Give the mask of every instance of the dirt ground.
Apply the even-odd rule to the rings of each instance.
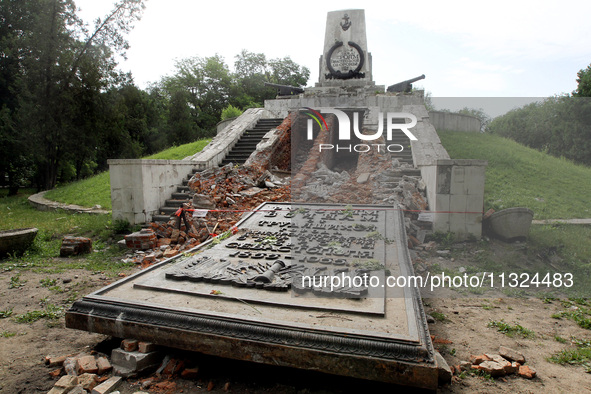
[[[565,366],[548,362],[548,357],[561,350],[575,348],[570,339],[591,340],[590,331],[579,327],[573,320],[552,318],[552,315],[565,310],[565,305],[559,300],[538,298],[511,298],[504,294],[482,294],[468,298],[424,298],[425,312],[438,318],[429,326],[436,346],[450,365],[456,365],[473,355],[496,352],[501,345],[520,351],[526,356],[527,364],[537,370],[537,377],[529,380],[516,376],[494,379],[468,374],[454,376],[452,384],[440,387],[440,393],[472,393],[495,392],[534,393],[591,392],[591,374],[586,373],[582,366]],[[56,380],[48,375],[53,368],[45,367],[43,360],[46,355],[67,355],[96,349],[106,352],[118,342],[100,343],[110,338],[101,335],[66,329],[62,317],[56,320],[41,319],[31,323],[17,323],[15,317],[29,311],[47,309],[47,305],[64,306],[73,300],[98,289],[114,280],[101,273],[94,273],[84,270],[76,270],[65,273],[40,273],[33,270],[22,271],[15,283],[18,270],[0,272],[0,311],[12,310],[12,316],[0,319],[0,333],[11,333],[0,337],[0,393],[44,393],[51,389]],[[260,393],[390,392],[393,387],[336,377],[329,377],[309,372],[220,359],[213,357],[184,353],[177,357],[191,359],[200,369],[198,378],[194,380],[175,379],[162,386],[160,391],[144,390],[150,392],[215,392]],[[453,262],[450,256],[443,257],[435,252],[420,252],[414,256],[423,269],[435,266],[468,267],[478,264],[474,259],[478,244],[469,244],[453,253]],[[509,324],[518,323],[534,332],[534,337],[508,336],[487,324],[502,319]],[[498,242],[493,247],[492,255],[507,255],[514,258],[532,259],[517,246]],[[133,393],[141,389],[141,381],[130,379],[120,387],[121,393]],[[137,269],[131,268],[122,274],[128,274]],[[557,337],[567,339],[562,342],[557,341]]]

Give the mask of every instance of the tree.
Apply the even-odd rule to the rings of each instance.
[[[128,46],[123,36],[139,18],[144,7],[143,0],[121,0],[103,21],[99,19],[95,22],[95,28],[90,34],[76,14],[76,8],[73,0],[32,0],[26,1],[11,0],[1,3],[3,17],[13,22],[9,26],[17,26],[16,33],[3,35],[2,40],[8,42],[10,50],[3,53],[4,63],[12,67],[8,74],[16,80],[10,82],[16,105],[11,114],[14,128],[18,134],[25,137],[32,150],[38,171],[38,183],[41,189],[49,189],[56,185],[60,164],[70,156],[83,154],[84,147],[94,140],[88,121],[80,122],[87,114],[92,118],[93,107],[101,93],[110,85],[120,81],[120,76],[115,70],[114,52],[124,54]],[[88,133],[81,138],[81,127]]]
[[[234,65],[235,71],[234,75],[236,88],[232,95],[231,100],[232,104],[243,109],[254,106],[262,106],[265,100],[274,98],[277,90],[264,85],[265,82],[301,87],[305,86],[309,78],[310,72],[306,67],[299,66],[289,57],[274,59],[267,61],[265,55],[261,53],[254,53],[243,50],[240,54],[236,56]]]
[[[207,58],[194,57],[177,61],[175,65],[176,70],[174,75],[163,78],[158,87],[168,100],[167,110],[168,114],[167,121],[172,140],[169,142],[177,144],[190,142],[197,138],[202,138],[213,135],[215,131],[215,126],[220,119],[222,110],[228,105],[232,88],[233,81],[228,67],[221,56],[215,55]]]
[[[271,69],[272,82],[287,85],[299,87],[305,87],[310,75],[310,70],[306,67],[300,66],[296,63],[288,56],[283,58],[274,59],[269,62],[269,65]]]
[[[481,108],[477,109],[473,108],[465,107],[458,111],[458,113],[475,117],[479,119],[481,123],[481,132],[485,132],[491,120],[490,116]]]
[[[577,74],[577,82],[578,86],[576,90],[572,94],[576,97],[591,97],[591,64],[585,69],[581,69]]]
[[[489,131],[511,139],[530,147],[558,157],[563,157],[585,165],[591,165],[591,101],[565,95],[548,98],[541,102],[535,102],[518,109],[515,109],[500,117],[495,118],[490,124]]]

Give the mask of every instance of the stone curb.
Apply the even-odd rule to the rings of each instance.
[[[28,199],[29,203],[38,210],[45,211],[50,211],[63,210],[75,213],[100,214],[111,214],[111,211],[104,210],[95,208],[88,208],[72,204],[61,203],[46,199],[44,196],[47,191],[45,191],[29,196]]]
[[[591,224],[591,219],[544,219],[542,220],[534,220],[533,219],[532,224],[549,224],[555,223],[576,224]]]

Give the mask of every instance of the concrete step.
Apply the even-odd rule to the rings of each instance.
[[[192,194],[185,193],[181,192],[175,192],[171,194],[171,199],[180,200],[188,200],[192,198]]]
[[[221,164],[223,166],[231,163],[235,165],[236,164],[243,164],[247,161],[243,159],[229,159],[231,160],[224,159]]]
[[[177,192],[182,193],[186,193],[191,192],[191,191],[190,187],[186,185],[181,185],[183,186],[177,186]],[[185,179],[183,182],[184,183]],[[188,179],[187,182],[188,184]]]
[[[159,209],[159,214],[167,215],[171,215],[175,214],[179,207],[170,207],[164,206]]]
[[[155,222],[167,222],[172,218],[168,215],[153,215],[152,217],[152,221]]]
[[[187,203],[187,200],[168,199],[168,200],[165,201],[165,207],[180,207],[185,203]]]

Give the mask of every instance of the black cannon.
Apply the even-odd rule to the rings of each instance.
[[[296,95],[302,93],[304,93],[304,89],[298,87],[287,85],[283,85],[266,82],[265,81],[265,86],[267,86],[272,87],[277,89],[277,93],[279,96],[283,96]]]
[[[404,81],[395,84],[387,87],[387,92],[405,92],[407,93],[411,91],[412,87],[412,83],[426,78],[424,74],[423,75]]]

